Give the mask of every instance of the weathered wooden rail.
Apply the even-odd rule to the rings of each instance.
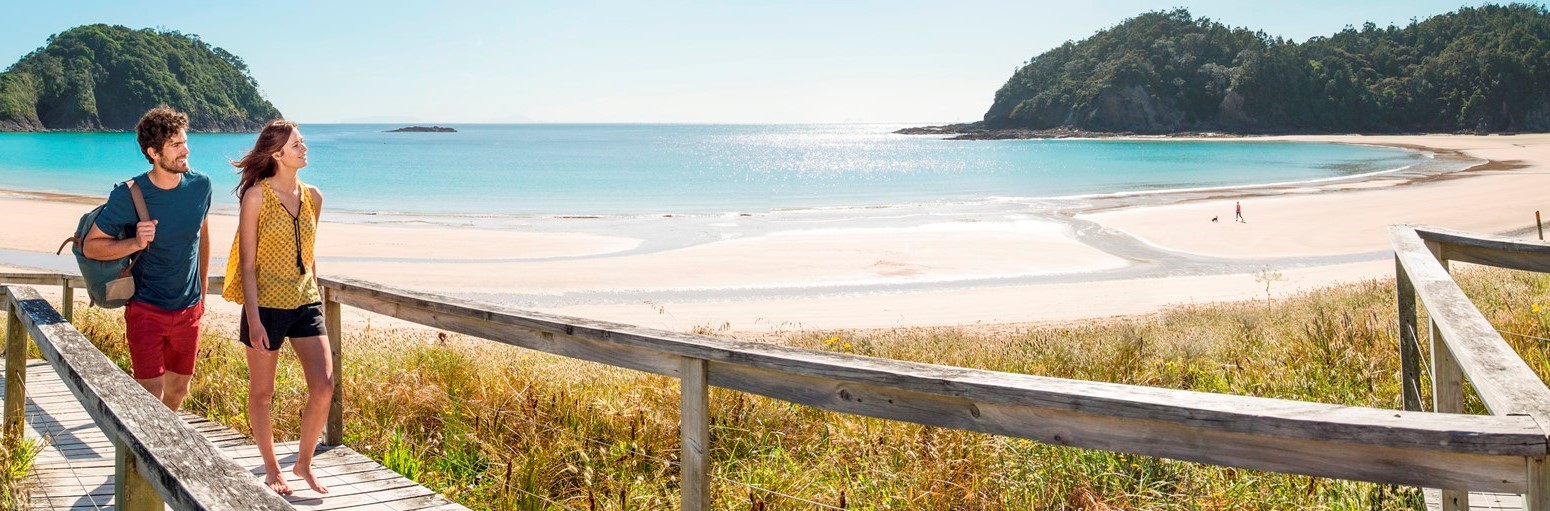
[[[113,441],[115,452],[115,498],[118,510],[163,510],[164,504],[180,510],[288,510],[293,506],[261,484],[248,471],[229,458],[123,372],[85,338],[31,287],[18,285],[0,286],[7,317],[6,372],[6,396],[2,440],[13,446],[20,440],[24,423],[26,344],[29,337],[97,424]]]
[[[1391,228],[1390,237],[1395,251],[1397,296],[1399,313],[1404,407],[1412,412],[1421,410],[1421,351],[1419,346],[1417,296],[1428,314],[1433,412],[1454,413],[1464,412],[1464,383],[1466,376],[1492,417],[1531,417],[1538,426],[1550,432],[1550,390],[1467,298],[1449,274],[1450,260],[1518,270],[1550,272],[1550,244],[1436,228],[1399,225]],[[1524,470],[1529,486],[1523,493],[1524,509],[1550,510],[1550,467],[1546,467],[1546,455],[1526,457]],[[1468,488],[1442,485],[1441,502],[1443,510],[1468,509]]]
[[[1479,236],[1398,226],[1392,229],[1398,272],[1405,410],[1377,409],[1033,376],[882,359],[680,333],[512,309],[341,278],[321,278],[336,371],[340,371],[340,308],[344,305],[509,345],[681,379],[682,508],[699,511],[710,507],[708,386],[715,386],[845,413],[1016,437],[1056,444],[1303,475],[1444,489],[1449,504],[1467,506],[1467,491],[1524,494],[1526,509],[1550,511],[1550,474],[1543,465],[1550,452],[1550,393],[1464,296],[1447,272],[1445,261],[1453,260],[1540,271],[1550,270],[1550,246]],[[1434,411],[1421,410],[1416,295],[1429,312],[1433,344]],[[1493,414],[1462,415],[1462,377],[1468,375]],[[325,441],[336,444],[342,436],[342,401],[345,389],[337,389]],[[74,287],[79,283],[60,275],[32,276],[33,283]]]

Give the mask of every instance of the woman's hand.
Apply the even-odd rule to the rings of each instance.
[[[260,321],[248,321],[249,330],[249,349],[254,350],[268,350],[268,338],[266,329]]]

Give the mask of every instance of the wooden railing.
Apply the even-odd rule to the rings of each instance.
[[[1545,431],[1535,417],[1512,415],[1485,416],[1364,408],[1034,376],[898,361],[664,331],[504,308],[347,279],[323,279],[328,301],[510,345],[682,379],[684,509],[707,509],[708,499],[705,417],[707,384],[845,413],[1030,439],[1055,444],[1109,450],[1230,466],[1372,482],[1523,494],[1542,490],[1526,468],[1550,452]]]
[[[227,456],[111,362],[31,287],[24,285],[3,285],[3,307],[7,313],[6,344],[6,390],[2,439],[13,447],[20,441],[25,423],[26,340],[31,339],[102,431],[113,441],[115,452],[116,509],[131,511],[161,511],[166,503],[179,510],[292,510],[292,505],[262,485],[249,472]],[[54,284],[67,280],[53,275]],[[5,276],[0,281],[14,280]]]
[[[1419,346],[1417,296],[1427,311],[1431,358],[1430,363],[1434,412],[1455,413],[1464,412],[1464,383],[1466,376],[1492,417],[1531,417],[1538,426],[1550,432],[1550,390],[1467,298],[1448,272],[1450,260],[1518,270],[1550,272],[1550,244],[1435,228],[1400,225],[1392,227],[1389,234],[1395,251],[1404,401],[1405,410],[1421,411],[1421,351]],[[1544,454],[1525,459],[1524,473],[1529,485],[1524,494],[1525,509],[1550,510],[1550,471]],[[1442,509],[1468,509],[1468,488],[1442,485]]]
[[[1550,487],[1543,461],[1550,452],[1545,411],[1550,409],[1550,394],[1460,292],[1426,242],[1458,261],[1515,263],[1507,267],[1548,268],[1545,246],[1398,227],[1393,229],[1398,264],[1402,326],[1406,410],[1377,409],[1044,377],[899,361],[681,333],[513,309],[342,278],[321,278],[327,325],[333,345],[336,382],[341,382],[340,309],[343,305],[514,346],[681,379],[682,508],[710,509],[708,386],[715,386],[844,413],[1036,440],[1049,443],[1312,476],[1446,489],[1454,500],[1469,490],[1525,494],[1530,509],[1549,510],[1543,503]],[[1431,412],[1420,410],[1418,348],[1415,344],[1416,293],[1431,315],[1435,343],[1434,384],[1439,405]],[[1468,375],[1492,408],[1492,415],[1462,415],[1461,399],[1453,367]],[[336,444],[342,436],[342,389],[337,389],[326,440]],[[65,276],[28,276],[67,286],[75,284]]]

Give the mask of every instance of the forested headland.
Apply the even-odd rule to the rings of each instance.
[[[1400,27],[1350,26],[1334,35],[1298,42],[1243,28],[1232,28],[1182,9],[1144,13],[1080,41],[1066,43],[1028,60],[997,92],[982,122],[905,131],[935,133],[954,132],[987,138],[1050,136],[1063,132],[1162,134],[1187,132],[1264,133],[1308,133],[1505,132],[1550,131],[1550,13],[1540,5],[1513,4],[1465,8]]]
[[[20,59],[0,74],[0,131],[95,130],[132,130],[144,111],[163,103],[189,114],[192,131],[254,131],[281,113],[261,95],[242,58],[204,42],[195,35],[97,24],[77,27],[50,37],[45,45]]]

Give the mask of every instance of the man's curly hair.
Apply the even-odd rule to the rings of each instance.
[[[186,130],[189,125],[189,119],[187,115],[177,111],[164,104],[156,107],[145,113],[136,126],[137,138],[142,156],[146,158],[149,163],[155,164],[155,160],[151,158],[145,149],[155,147],[159,152],[168,140],[180,131]]]

